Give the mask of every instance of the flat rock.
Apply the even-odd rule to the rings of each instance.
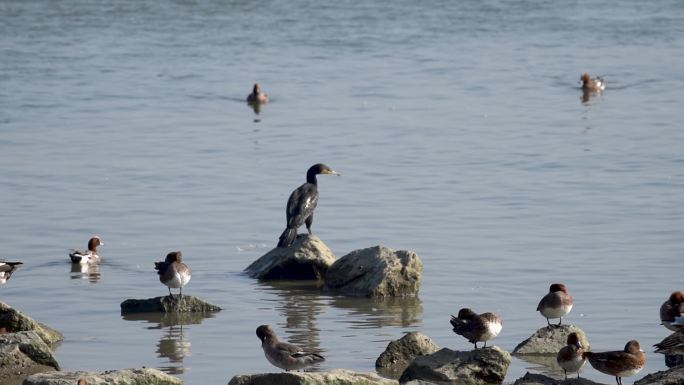
[[[523,377],[516,380],[513,385],[604,385],[584,378],[576,378],[576,374],[573,373],[567,380],[562,380],[553,378],[545,375],[539,374],[535,374],[527,372]]]
[[[12,333],[24,331],[34,331],[46,344],[51,345],[59,341],[63,340],[63,335],[57,331],[36,321],[5,303],[0,300],[0,330],[4,329],[8,333]]]
[[[401,384],[413,380],[422,380],[442,384],[465,385],[481,385],[502,384],[511,361],[510,354],[498,347],[494,346],[470,351],[455,351],[444,348],[432,354],[416,357],[403,373],[399,380]]]
[[[409,332],[400,339],[390,342],[385,350],[377,359],[375,365],[377,369],[384,369],[382,374],[388,373],[387,376],[396,377],[392,374],[396,373],[397,378],[416,357],[431,354],[439,350],[439,348],[429,337],[417,332]]]
[[[684,384],[684,365],[679,367],[673,368],[668,370],[652,373],[647,375],[643,378],[635,382],[634,381],[634,385],[679,385]]]
[[[183,383],[180,379],[166,374],[156,369],[148,368],[140,368],[138,369],[129,369],[106,371],[101,373],[80,371],[74,372],[65,372],[43,373],[29,376],[22,385],[76,385],[79,379],[85,379],[88,385],[182,385]]]
[[[330,249],[317,237],[313,235],[300,235],[288,248],[274,248],[248,266],[245,271],[250,277],[262,280],[321,280],[330,266],[335,262],[336,258]]]
[[[20,384],[24,378],[31,374],[36,373],[59,370],[59,366],[52,353],[50,348],[36,332],[32,331],[21,331],[23,332],[0,334],[0,383],[4,385],[15,384]]]
[[[397,251],[381,246],[367,248],[353,251],[336,261],[328,270],[325,276],[325,282],[326,288],[348,296],[363,297],[399,297],[416,295],[419,289],[422,277],[423,266],[421,260],[414,252],[402,250]]]
[[[560,349],[566,345],[567,341],[567,337],[570,333],[574,332],[578,334],[581,343],[585,350],[590,350],[590,346],[585,333],[579,327],[572,325],[563,325],[559,326],[543,327],[537,330],[534,334],[524,341],[517,345],[512,354],[557,354]]]
[[[243,375],[234,376],[227,385],[272,385],[276,384],[281,385],[398,385],[398,381],[383,378],[374,373],[361,373],[340,369],[336,369],[328,372],[290,372]]]
[[[144,313],[161,312],[165,313],[176,312],[196,312],[200,313],[217,312],[221,310],[221,308],[206,302],[196,297],[187,295],[183,295],[182,300],[179,307],[179,298],[175,294],[172,298],[166,296],[147,299],[128,299],[120,304],[122,315],[137,313]]]

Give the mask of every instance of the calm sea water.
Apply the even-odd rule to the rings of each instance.
[[[684,243],[684,7],[680,1],[569,1],[355,2],[280,1],[22,1],[0,1],[0,255],[26,263],[0,291],[0,298],[66,334],[55,355],[65,370],[100,370],[147,365],[179,375],[188,384],[222,384],[238,373],[276,371],[264,358],[254,331],[259,324],[270,323],[283,338],[322,350],[328,359],[319,369],[342,368],[369,372],[388,342],[416,329],[451,349],[470,349],[470,344],[450,331],[449,315],[464,306],[497,313],[504,319],[504,330],[494,342],[508,351],[546,322],[534,309],[551,282],[565,282],[577,302],[566,321],[584,328],[595,351],[621,349],[628,339],[639,339],[650,360],[640,376],[665,368],[662,357],[649,352],[669,332],[659,325],[658,308],[673,290],[681,290]],[[285,224],[284,206],[290,191],[303,182],[307,167],[321,161],[344,174],[341,178],[319,177],[321,197],[313,229],[339,257],[352,250],[378,244],[417,252],[426,267],[419,299],[384,301],[338,298],[295,285],[258,283],[240,274],[244,267],[274,246]],[[121,318],[118,305],[126,298],[145,298],[166,294],[153,269],[153,262],[173,250],[182,250],[194,274],[186,290],[226,309],[210,318]],[[102,236],[104,261],[95,274],[71,272],[66,249],[84,246],[92,233]],[[577,82],[582,71],[604,76],[609,89],[583,103]],[[254,82],[260,82],[272,100],[257,116],[243,101]],[[515,380],[537,364],[514,359],[506,380]],[[606,384],[615,380],[586,367],[583,375]]]

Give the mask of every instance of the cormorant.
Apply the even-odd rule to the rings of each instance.
[[[313,220],[313,214],[317,204],[319,196],[317,188],[317,180],[316,175],[321,174],[328,174],[341,175],[324,164],[319,163],[310,167],[307,172],[307,182],[303,184],[292,192],[288,200],[286,209],[287,227],[281,235],[279,239],[278,247],[288,247],[293,243],[297,236],[297,229],[305,223],[309,234],[312,234],[311,227]]]

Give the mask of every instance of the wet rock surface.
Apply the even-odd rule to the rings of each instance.
[[[180,379],[166,374],[156,369],[146,368],[129,369],[106,371],[101,373],[80,371],[76,372],[65,372],[43,373],[29,376],[22,385],[76,385],[80,379],[84,379],[88,385],[182,385],[183,383]]]
[[[423,266],[421,260],[414,252],[402,250],[397,251],[381,246],[376,246],[368,248],[352,251],[335,262],[328,270],[325,276],[325,284],[327,289],[349,296],[364,297],[399,297],[417,295],[422,278]]]
[[[386,349],[377,359],[375,365],[382,374],[391,377],[399,377],[405,368],[418,356],[431,354],[439,350],[439,347],[428,337],[418,332],[411,332],[398,339],[389,343]]]
[[[3,334],[0,335],[0,384],[6,385],[15,384],[20,384],[29,374],[59,370],[59,365],[54,357],[50,348],[36,332],[32,331],[22,331],[22,332]]]
[[[583,378],[578,378],[573,374],[572,378],[569,377],[567,380],[563,380],[557,379],[547,376],[540,374],[534,374],[528,372],[523,377],[516,380],[513,385],[605,385]]]
[[[585,350],[590,350],[590,346],[585,333],[579,327],[572,325],[563,325],[559,326],[543,327],[537,330],[534,334],[524,341],[517,345],[512,354],[557,354],[560,349],[566,345],[567,341],[567,337],[570,333],[574,332],[578,334],[580,341]]]
[[[635,382],[634,381],[634,385],[680,385],[684,384],[684,366],[679,366],[679,367],[668,369],[670,370],[661,371],[653,373],[647,375],[643,378]]]
[[[432,354],[416,357],[403,373],[399,381],[403,383],[414,380],[420,380],[442,384],[465,385],[481,385],[502,384],[511,361],[510,354],[497,346],[468,351],[455,351],[444,348]]]
[[[59,341],[63,340],[62,334],[55,330],[34,320],[30,317],[13,308],[0,300],[0,330],[3,330],[7,333],[12,333],[24,331],[34,331],[46,344],[51,345]]]
[[[217,312],[222,309],[215,305],[206,302],[196,297],[187,295],[183,295],[182,300],[176,295],[172,297],[166,296],[147,299],[128,299],[120,304],[122,315],[138,313],[151,313],[158,312],[167,313],[184,312],[188,313],[191,312],[204,313]]]
[[[281,385],[398,385],[397,381],[383,378],[374,373],[361,373],[339,369],[326,372],[293,372],[271,373],[244,375],[238,375],[233,377],[228,384],[231,385],[272,385],[276,384]]]
[[[317,237],[313,235],[300,235],[292,245],[286,248],[274,248],[248,266],[245,271],[250,277],[262,280],[321,280],[330,266],[335,262],[336,258],[330,249]]]

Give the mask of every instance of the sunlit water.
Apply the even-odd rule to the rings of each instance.
[[[268,1],[141,2],[1,1],[0,15],[0,255],[26,263],[0,291],[1,299],[66,334],[55,354],[64,370],[98,370],[145,366],[161,368],[193,384],[222,384],[238,373],[277,371],[264,358],[254,331],[259,324],[271,324],[284,339],[322,350],[328,360],[317,368],[374,371],[374,361],[390,341],[416,329],[451,349],[470,349],[469,343],[451,332],[448,317],[462,307],[497,312],[504,320],[503,333],[493,342],[509,351],[546,322],[534,309],[551,282],[565,282],[576,301],[566,321],[584,328],[595,351],[621,349],[628,339],[638,339],[648,354],[648,366],[636,377],[665,368],[662,357],[649,352],[669,332],[659,324],[658,308],[673,290],[682,289],[684,222],[684,8],[679,1],[572,2],[440,1],[428,4],[340,1],[327,5],[316,1]],[[244,267],[274,246],[285,224],[284,206],[290,191],[302,183],[308,166],[323,161],[344,176],[318,178],[321,197],[313,228],[339,257],[354,249],[376,245],[415,250],[424,262],[424,279],[418,299],[387,301],[338,298],[305,286],[258,283],[240,274]],[[224,307],[211,318],[122,318],[118,306],[125,299],[166,295],[152,265],[171,250],[182,250],[194,277],[184,291]],[[97,271],[71,272],[66,250],[84,246],[92,233],[102,236],[104,261]],[[584,70],[605,77],[609,89],[584,101],[576,81]],[[257,115],[242,101],[257,80],[273,100]],[[506,380],[512,381],[537,365],[514,359]],[[584,376],[611,384],[614,379],[585,367]]]

